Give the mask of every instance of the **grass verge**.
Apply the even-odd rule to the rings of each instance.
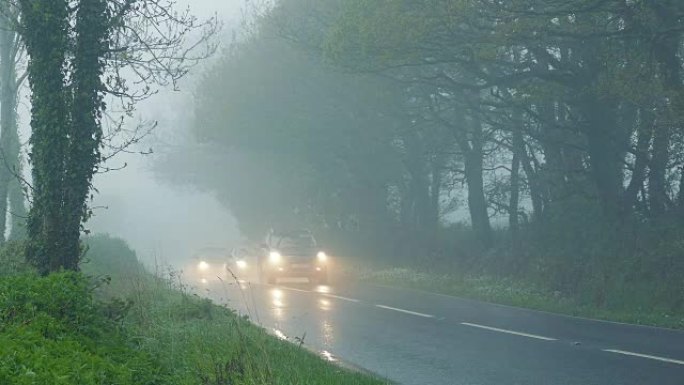
[[[684,329],[684,314],[671,313],[663,309],[622,306],[614,308],[593,306],[562,295],[561,293],[549,291],[531,284],[508,278],[424,272],[406,268],[390,268],[373,271],[362,271],[357,273],[358,277],[365,282],[397,287],[403,287],[494,303],[575,316],[611,321],[679,329]]]
[[[163,279],[145,272],[133,252],[120,240],[99,236],[88,240],[89,248],[83,274],[61,273],[42,278],[29,271],[0,275],[0,384],[200,384],[204,385],[253,384],[346,384],[373,385],[385,383],[381,380],[336,366],[301,347],[277,339],[228,308],[216,305],[191,293],[174,277]]]

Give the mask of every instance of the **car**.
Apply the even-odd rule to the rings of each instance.
[[[191,265],[186,272],[193,281],[205,284],[214,280],[225,279],[230,279],[232,275],[229,270],[236,263],[229,249],[221,247],[205,247],[196,251],[193,256]]]
[[[231,249],[231,260],[228,266],[229,272],[240,279],[251,279],[256,273],[254,267],[256,265],[255,260],[258,253],[257,248],[250,246],[241,246]]]
[[[306,230],[279,232],[271,231],[262,244],[258,260],[259,271],[262,282],[275,284],[279,278],[307,278],[312,282],[323,284],[327,283],[329,262],[328,254],[321,250],[311,232]]]

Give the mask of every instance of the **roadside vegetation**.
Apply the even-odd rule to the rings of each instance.
[[[376,265],[374,270],[358,273],[365,280],[383,284],[403,286],[515,306],[614,321],[673,328],[684,328],[684,246],[681,227],[675,223],[667,223],[656,226],[644,224],[624,224],[619,228],[611,228],[598,222],[588,224],[577,218],[582,213],[576,213],[574,224],[570,215],[565,216],[562,223],[550,222],[546,228],[525,227],[514,240],[504,229],[496,232],[495,247],[482,251],[466,226],[453,226],[444,230],[431,247],[426,247],[426,252],[408,260],[387,260]],[[623,232],[629,230],[629,239]]]
[[[660,308],[643,294],[631,289],[626,293],[610,293],[611,296],[623,296],[616,299],[617,305],[600,306],[565,295],[560,292],[537,286],[528,281],[488,275],[477,275],[461,273],[439,273],[423,269],[394,267],[385,269],[358,271],[356,275],[361,281],[373,284],[408,288],[493,303],[594,319],[677,329],[684,329],[684,313],[669,310],[666,306]],[[628,296],[633,295],[641,299],[640,303]]]
[[[189,292],[177,278],[161,278],[146,272],[134,253],[122,240],[100,235],[86,239],[87,251],[82,273],[64,272],[41,277],[27,267],[18,267],[13,261],[20,243],[3,249],[0,276],[0,384],[20,384],[213,384],[380,384],[384,383],[367,375],[352,372],[325,361],[304,348],[278,339],[226,307],[218,306]]]

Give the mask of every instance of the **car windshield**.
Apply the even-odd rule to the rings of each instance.
[[[281,251],[286,253],[301,252],[309,252],[314,250],[316,246],[316,242],[312,236],[307,234],[285,234],[278,237],[275,245],[277,249]]]

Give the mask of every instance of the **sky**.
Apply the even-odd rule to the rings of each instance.
[[[152,171],[153,164],[165,149],[185,136],[185,131],[192,120],[192,100],[194,79],[202,73],[200,67],[181,83],[181,91],[164,90],[138,106],[138,118],[158,122],[158,126],[152,135],[135,150],[142,151],[152,147],[154,155],[123,154],[110,161],[108,166],[117,167],[126,164],[125,169],[97,175],[94,182],[98,192],[94,199],[95,215],[85,227],[95,233],[106,233],[123,238],[136,250],[140,258],[145,262],[160,261],[175,264],[183,263],[190,258],[194,251],[207,246],[233,247],[239,243],[241,238],[230,212],[210,194],[187,187],[173,186],[157,179]],[[195,15],[206,18],[216,15],[224,23],[222,36],[229,36],[240,18],[243,0],[179,0],[177,4],[181,7],[189,6]]]

